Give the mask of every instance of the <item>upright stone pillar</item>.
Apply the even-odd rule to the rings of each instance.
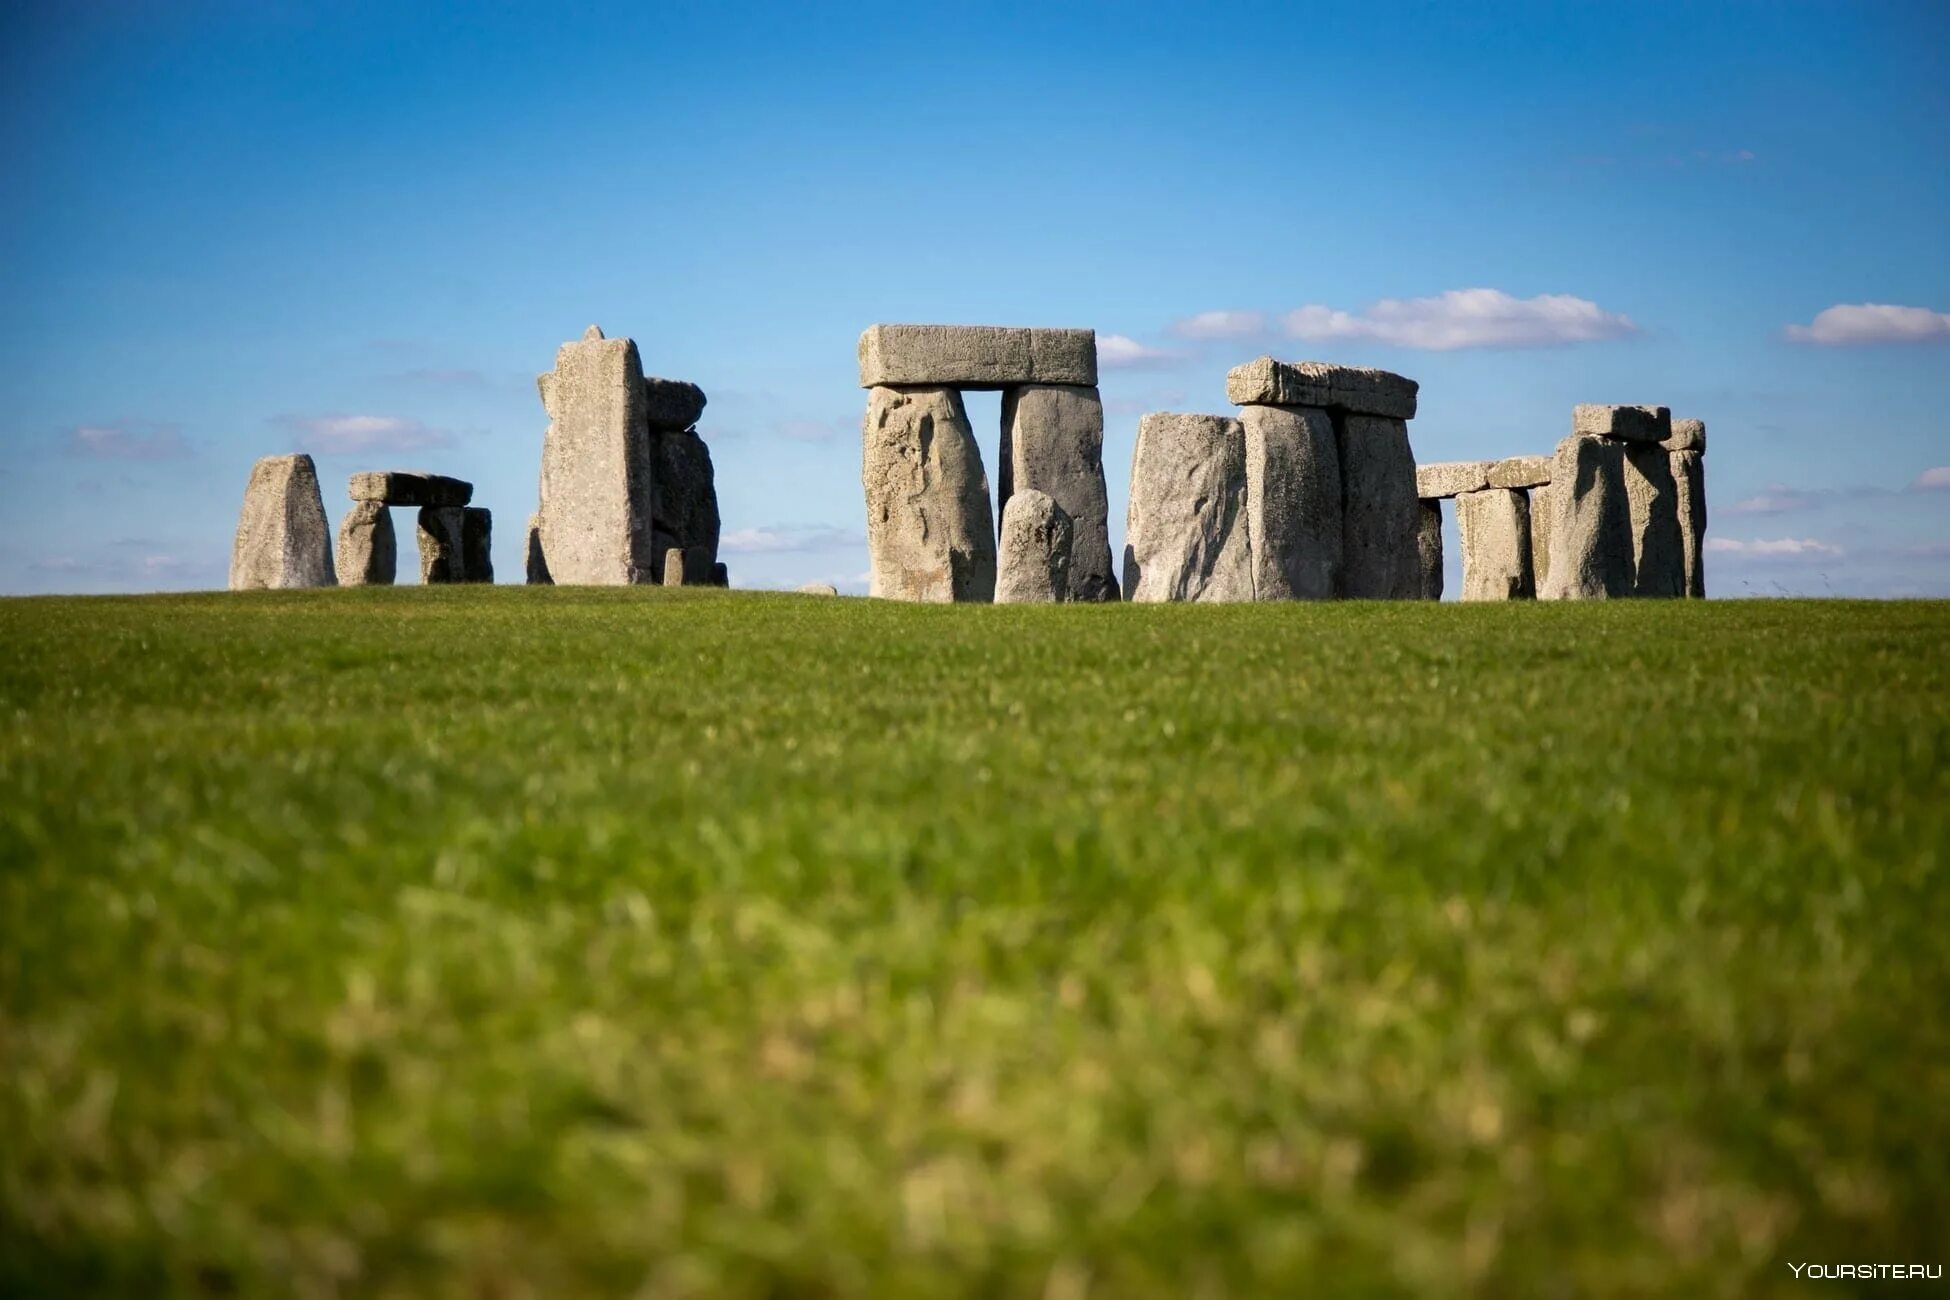
[[[537,522],[546,570],[556,583],[575,585],[618,585],[656,581],[651,541],[654,479],[649,443],[644,380],[636,344],[628,338],[608,339],[592,324],[580,341],[563,344],[558,350],[555,370],[538,378],[538,388],[550,421],[544,442]]]
[[[1032,489],[1046,494],[1071,521],[1073,537],[1068,577],[1071,587],[1068,599],[1084,602],[1117,601],[1120,595],[1108,543],[1108,498],[1102,462],[1103,414],[1099,390],[1093,386],[1026,383],[1003,391],[998,482],[998,511],[1005,516],[1014,492]]]
[[[863,429],[863,484],[867,505],[871,596],[933,602],[987,602],[993,599],[996,575],[995,535],[986,473],[959,392],[952,387],[872,387]]]
[[[232,590],[337,586],[333,562],[331,534],[312,457],[304,454],[263,457],[253,465],[240,512],[227,585]]]
[[[1420,516],[1418,535],[1418,557],[1421,580],[1420,597],[1425,600],[1441,600],[1444,580],[1441,505],[1439,499],[1419,500]]]
[[[527,525],[525,541],[525,578],[528,585],[552,585],[552,578],[549,572],[541,539],[538,515],[531,515]]]
[[[421,582],[428,585],[457,583],[466,581],[464,529],[465,507],[427,507],[419,509],[417,535]]]
[[[1527,495],[1521,490],[1489,488],[1456,496],[1456,502],[1463,567],[1463,601],[1498,601],[1533,598],[1536,594],[1531,559],[1530,513]]]
[[[686,555],[683,549],[672,547],[663,553],[662,585],[669,587],[677,587],[686,585]]]
[[[1034,488],[1018,488],[1003,509],[998,545],[999,549],[996,603],[1061,603],[1075,599],[1071,573],[1074,548],[1074,525],[1065,512],[1049,495]]]
[[[1253,567],[1246,521],[1247,490],[1244,427],[1240,421],[1211,415],[1155,413],[1141,417],[1132,469],[1123,591],[1129,601],[1247,602],[1253,600]]]
[[[1618,441],[1575,433],[1559,444],[1553,461],[1551,489],[1553,508],[1547,578],[1539,594],[1541,599],[1562,600],[1622,598],[1631,596],[1635,583],[1631,509],[1625,484],[1623,447]]]
[[[1241,411],[1246,492],[1247,543],[1252,560],[1254,600],[1327,599],[1334,596],[1342,580],[1343,530],[1340,463],[1332,420],[1326,411],[1315,408],[1245,405]]]
[[[1684,596],[1702,599],[1705,595],[1702,548],[1707,522],[1703,461],[1706,443],[1706,431],[1703,421],[1688,419],[1673,421],[1673,433],[1667,444],[1675,486],[1681,546]]]
[[[1668,449],[1660,443],[1625,443],[1622,469],[1631,510],[1634,554],[1634,595],[1640,597],[1679,598],[1684,595],[1686,582],[1683,540],[1677,501],[1678,492]]]
[[[492,584],[494,580],[491,545],[492,541],[492,517],[489,508],[469,506],[462,510],[462,582]]]
[[[1552,509],[1549,492],[1553,467],[1552,457],[1538,455],[1524,455],[1503,459],[1492,464],[1487,477],[1487,487],[1526,491],[1530,536],[1530,561],[1534,587],[1541,592],[1546,571]]]
[[[356,500],[344,517],[338,534],[336,566],[341,585],[393,585],[396,579],[397,541],[390,511],[381,501]]]

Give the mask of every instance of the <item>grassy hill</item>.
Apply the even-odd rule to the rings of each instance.
[[[1950,1216],[1950,605],[1767,602],[1511,606],[927,607],[748,593],[496,587],[0,602],[0,1281],[7,1294],[1210,1296],[1799,1294],[1788,1261],[1941,1263]]]

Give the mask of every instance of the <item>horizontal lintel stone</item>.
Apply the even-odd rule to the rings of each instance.
[[[1521,489],[1546,486],[1552,481],[1552,457],[1539,455],[1523,455],[1503,459],[1491,464],[1487,485],[1494,488]]]
[[[1471,461],[1431,463],[1416,466],[1416,485],[1418,498],[1424,500],[1450,498],[1465,493],[1481,490],[1489,485],[1489,477],[1493,461]]]
[[[1681,419],[1672,421],[1672,434],[1666,441],[1668,452],[1697,451],[1704,454],[1706,447],[1706,429],[1703,421],[1696,419]]]
[[[646,376],[644,382],[647,425],[653,431],[678,431],[688,429],[697,423],[706,405],[706,396],[699,386],[692,382]]]
[[[1033,383],[1094,387],[1098,381],[1095,330],[933,325],[875,324],[863,332],[858,345],[860,387],[923,385],[969,389],[998,389]]]
[[[1574,407],[1572,435],[1576,436],[1591,435],[1623,441],[1646,442],[1661,442],[1667,440],[1673,432],[1669,408],[1662,406],[1642,406],[1581,404]]]
[[[1237,405],[1309,406],[1339,410],[1349,413],[1410,420],[1416,413],[1418,382],[1384,370],[1311,361],[1280,362],[1267,355],[1232,369],[1227,376],[1227,399]]]
[[[416,471],[373,471],[352,474],[348,484],[349,497],[355,501],[377,501],[389,506],[444,508],[466,506],[471,500],[473,487],[471,483],[451,477]]]

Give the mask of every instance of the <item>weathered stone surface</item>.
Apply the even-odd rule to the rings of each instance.
[[[1442,462],[1418,465],[1416,469],[1417,498],[1424,500],[1451,498],[1463,493],[1481,490],[1489,485],[1489,475],[1494,462],[1480,461]]]
[[[630,339],[607,339],[592,325],[581,340],[561,345],[554,370],[537,381],[550,421],[543,448],[538,525],[549,573],[558,585],[616,585],[656,581],[651,541],[654,480],[645,410],[646,396],[637,348]]]
[[[1584,435],[1605,437],[1621,441],[1660,442],[1669,438],[1673,432],[1669,408],[1661,406],[1583,405],[1574,407],[1572,436]]]
[[[858,349],[860,386],[950,386],[966,389],[1004,388],[1028,383],[1094,387],[1098,379],[1095,332],[1088,329],[1030,329],[1009,327],[875,324],[862,333]]]
[[[465,507],[462,513],[462,581],[472,583],[492,583],[494,579],[492,556],[492,515],[489,509],[482,507]]]
[[[1072,520],[1050,495],[1033,488],[1022,488],[1012,494],[1002,513],[998,544],[998,566],[995,598],[997,603],[1060,603],[1071,599]]]
[[[1118,601],[1120,595],[1109,546],[1107,490],[1102,462],[1103,412],[1097,388],[1061,385],[1026,385],[1004,390],[1002,406],[998,507],[1005,514],[1013,492],[1032,489],[1048,494],[1071,521],[1073,537],[1069,575],[1071,590],[1066,599],[1081,601]]]
[[[1246,602],[1253,599],[1252,565],[1247,526],[1244,428],[1240,421],[1213,415],[1150,413],[1141,418],[1134,455],[1129,504],[1123,590],[1128,601]]]
[[[1531,550],[1529,501],[1524,490],[1490,489],[1460,495],[1456,499],[1463,572],[1462,601],[1499,601],[1532,598],[1536,595]]]
[[[871,388],[863,428],[863,486],[866,496],[871,596],[927,602],[986,602],[993,599],[996,574],[995,538],[987,477],[959,392],[945,387],[900,388],[881,386]]]
[[[527,583],[531,585],[552,585],[552,579],[547,566],[545,551],[541,539],[538,515],[531,515],[527,525],[525,549],[525,574]]]
[[[1542,598],[1548,571],[1550,545],[1555,514],[1554,489],[1551,483],[1531,488],[1529,495],[1533,575],[1538,595]]]
[[[685,586],[686,574],[686,554],[682,548],[672,547],[662,553],[662,586]]]
[[[1536,455],[1523,455],[1496,461],[1491,465],[1486,486],[1496,488],[1513,489],[1536,488],[1550,483],[1552,461],[1550,456]]]
[[[1624,481],[1624,448],[1619,442],[1597,437],[1573,435],[1559,443],[1554,459],[1548,569],[1538,595],[1542,599],[1573,600],[1629,597],[1634,589],[1634,570],[1631,508]]]
[[[1426,600],[1440,600],[1443,592],[1444,578],[1443,567],[1442,512],[1439,499],[1420,500],[1420,515],[1418,535],[1418,559],[1421,578],[1420,597]]]
[[[709,585],[722,589],[729,589],[728,566],[723,562],[716,562],[712,567],[710,576]]]
[[[653,538],[667,534],[671,544],[683,548],[687,560],[686,581],[694,585],[706,585],[718,552],[721,526],[713,466],[708,448],[694,430],[651,434],[653,493]],[[660,555],[663,549],[653,544],[653,552]]]
[[[838,589],[832,583],[814,582],[800,585],[796,590],[800,594],[828,596],[835,596],[839,594]]]
[[[1677,509],[1677,490],[1669,454],[1661,444],[1630,443],[1625,446],[1623,472],[1632,519],[1634,563],[1634,596],[1676,598],[1685,594],[1683,543]]]
[[[1335,595],[1341,579],[1343,536],[1340,463],[1332,420],[1323,409],[1248,405],[1241,410],[1246,490],[1246,525],[1255,600],[1328,599]]]
[[[474,485],[466,481],[422,471],[372,471],[351,474],[348,484],[348,494],[353,501],[374,501],[401,507],[428,507],[466,506],[471,500]]]
[[[357,500],[344,516],[338,532],[336,570],[341,585],[393,585],[396,579],[397,543],[390,511],[381,501]]]
[[[1406,419],[1414,417],[1419,386],[1415,381],[1393,373],[1371,368],[1342,366],[1318,361],[1283,362],[1264,356],[1230,370],[1227,377],[1228,400],[1238,405],[1310,406],[1352,413]]]
[[[1676,511],[1679,522],[1683,570],[1683,595],[1693,598],[1705,598],[1702,549],[1707,523],[1707,510],[1704,483],[1703,451],[1683,450],[1670,455],[1676,491]]]
[[[683,430],[691,428],[701,416],[707,403],[705,394],[699,386],[691,382],[653,377],[644,379],[646,424],[654,432]]]
[[[425,584],[459,583],[466,580],[464,540],[464,509],[459,507],[422,507],[417,516],[417,533],[421,582]]]
[[[1672,421],[1672,433],[1665,443],[1668,452],[1695,451],[1703,456],[1706,450],[1706,429],[1703,421],[1696,419],[1680,419]]]
[[[264,457],[254,463],[241,506],[228,579],[230,590],[336,586],[330,530],[312,457],[305,454]]]
[[[1414,457],[1403,419],[1358,415],[1347,415],[1335,421],[1343,484],[1343,594],[1349,598],[1416,599],[1422,588],[1418,543],[1420,520]]]

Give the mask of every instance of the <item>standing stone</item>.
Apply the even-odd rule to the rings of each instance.
[[[1529,504],[1533,576],[1539,597],[1542,598],[1549,569],[1549,554],[1555,510],[1552,484],[1546,482],[1530,489]]]
[[[998,547],[996,603],[1057,603],[1072,600],[1072,559],[1074,532],[1072,520],[1056,501],[1047,494],[1033,488],[1022,488],[1012,495],[1003,510]]]
[[[1634,596],[1676,598],[1685,594],[1685,564],[1682,532],[1678,512],[1677,490],[1670,455],[1664,446],[1656,443],[1632,442],[1624,445],[1623,472],[1631,512],[1634,559]]]
[[[1420,519],[1417,539],[1421,584],[1419,595],[1422,599],[1439,601],[1442,595],[1444,578],[1443,569],[1442,513],[1439,499],[1420,500]]]
[[[377,500],[357,500],[344,516],[338,533],[336,566],[341,585],[393,585],[396,579],[397,555],[396,536],[389,509]]]
[[[710,577],[710,586],[722,589],[729,589],[728,566],[723,562],[718,562],[713,565]]]
[[[420,561],[420,579],[423,584],[446,584],[465,581],[464,554],[464,507],[422,507],[419,511],[417,536]]]
[[[1683,571],[1683,595],[1692,598],[1705,598],[1702,546],[1707,524],[1706,501],[1704,483],[1703,452],[1683,449],[1670,455],[1675,486],[1677,514],[1679,521]]]
[[[552,585],[552,579],[548,569],[545,552],[542,544],[538,515],[530,515],[527,527],[525,549],[525,574],[527,583],[531,585]]]
[[[538,377],[538,388],[550,421],[544,442],[538,520],[548,571],[557,584],[616,585],[655,581],[651,537],[654,482],[645,409],[646,397],[638,350],[631,339],[607,339],[593,324],[580,340],[559,347],[554,371]]]
[[[683,550],[687,564],[686,583],[706,586],[719,548],[721,524],[710,452],[694,428],[650,434],[653,483],[653,534],[668,534],[669,541],[663,549],[673,545]],[[663,554],[653,543],[653,554]],[[675,381],[654,381],[669,386]]]
[[[1245,602],[1253,599],[1252,560],[1246,522],[1245,433],[1240,421],[1219,416],[1155,413],[1142,416],[1135,446],[1127,522],[1127,541],[1123,589],[1128,600],[1150,602],[1174,601]]]
[[[662,585],[669,587],[685,586],[686,562],[684,549],[673,547],[663,552]]]
[[[1634,585],[1632,512],[1624,481],[1623,444],[1609,439],[1575,434],[1561,441],[1555,453],[1550,491],[1553,501],[1548,571],[1539,597],[1548,600],[1605,599],[1631,596]]]
[[[306,454],[263,457],[253,465],[240,512],[227,584],[231,590],[336,586],[331,534],[312,457]]]
[[[988,482],[959,391],[951,387],[871,388],[863,429],[863,485],[867,506],[871,596],[930,602],[988,602],[994,598],[996,553]]]
[[[1456,499],[1463,572],[1462,601],[1501,601],[1532,598],[1536,595],[1531,557],[1530,514],[1528,496],[1521,490],[1491,488],[1459,495]]]
[[[473,583],[492,583],[494,579],[491,550],[492,524],[491,511],[487,508],[470,506],[462,510],[462,581]]]
[[[1321,409],[1248,405],[1241,410],[1246,491],[1246,522],[1255,600],[1326,599],[1334,597],[1341,580],[1344,527],[1339,456],[1331,418]]]
[[[1108,541],[1108,498],[1102,462],[1103,414],[1099,391],[1094,387],[1037,384],[1008,388],[1003,394],[998,482],[998,510],[1005,515],[1014,492],[1032,489],[1047,494],[1071,521],[1073,540],[1069,570],[1070,600],[1114,602],[1120,598]]]
[[[1343,594],[1349,598],[1415,599],[1423,589],[1418,544],[1420,512],[1416,486],[1416,467],[1404,420],[1397,418],[1349,414],[1335,420],[1343,487]]]

